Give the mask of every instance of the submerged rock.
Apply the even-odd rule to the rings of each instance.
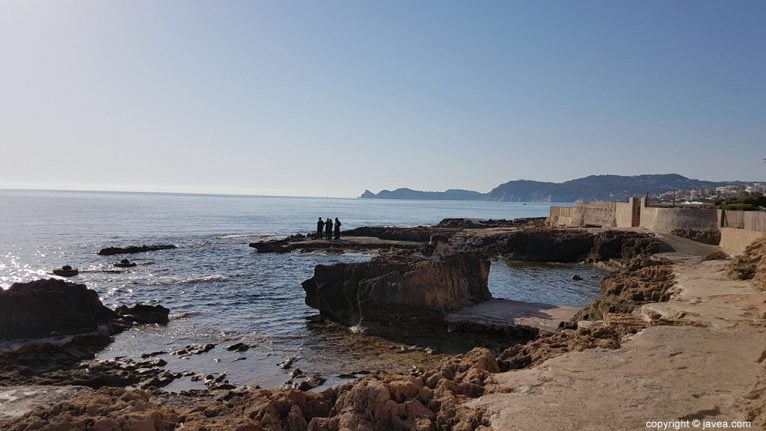
[[[99,251],[97,254],[105,256],[123,254],[131,254],[143,252],[163,250],[174,249],[178,247],[174,245],[166,245],[160,244],[158,245],[150,245],[119,247],[111,247],[105,248]]]
[[[115,312],[122,318],[138,324],[149,324],[153,323],[162,324],[167,324],[169,321],[169,309],[159,305],[150,306],[152,305],[137,304],[131,308],[124,305],[117,308]]]
[[[60,268],[55,269],[52,271],[54,275],[57,275],[63,277],[71,277],[75,276],[79,274],[79,270],[70,266],[71,265],[65,265]]]
[[[474,254],[455,254],[431,258],[418,254],[410,255],[384,256],[362,263],[341,263],[333,265],[318,265],[312,278],[303,282],[302,286],[306,292],[306,303],[331,319],[350,326],[362,326],[371,334],[396,334],[415,333],[432,329],[434,324],[442,322],[445,312],[460,309],[492,298],[488,289],[489,260]]]
[[[113,266],[121,268],[126,268],[135,267],[138,265],[134,262],[131,262],[127,259],[122,259],[121,261],[113,264]]]

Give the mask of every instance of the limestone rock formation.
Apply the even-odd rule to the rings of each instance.
[[[514,260],[557,262],[601,261],[611,259],[627,258],[670,250],[667,246],[650,234],[626,231],[606,231],[595,233],[582,229],[528,228],[472,238],[466,241],[464,248],[483,252],[492,255],[501,255]]]
[[[601,320],[608,313],[629,313],[639,306],[649,302],[664,302],[669,300],[675,281],[671,265],[665,260],[640,256],[634,258],[627,262],[624,268],[608,275],[602,281],[601,286],[602,292],[601,296],[576,314],[573,320]]]
[[[752,279],[754,284],[761,289],[766,290],[766,237],[755,241],[747,247],[744,254],[740,256],[736,256],[729,265],[728,270],[729,274],[735,278],[743,280],[748,280]]]
[[[96,292],[86,288],[85,284],[77,284],[55,279],[47,279],[24,283],[15,283],[8,290],[0,291],[0,339],[35,338],[58,334],[73,334],[97,331],[99,325],[109,324],[117,315],[102,304]]]
[[[370,333],[377,334],[411,332],[423,329],[436,322],[440,322],[445,312],[459,309],[491,298],[488,288],[489,260],[473,254],[457,254],[428,257],[416,254],[406,255],[378,257],[369,262],[331,265],[318,265],[312,278],[303,282],[302,286],[306,292],[306,303],[331,319],[351,326],[360,325]]]
[[[173,403],[158,403],[161,398],[153,398],[145,391],[103,387],[94,392],[49,406],[40,407],[21,417],[0,422],[0,428],[6,430],[54,429],[165,430],[185,429],[298,431],[303,430],[328,431],[341,429],[378,431],[399,430],[448,430],[463,431],[487,429],[483,410],[466,407],[465,402],[491,391],[495,384],[492,375],[500,370],[499,364],[487,349],[477,348],[465,354],[447,359],[437,368],[417,376],[381,373],[365,376],[353,382],[319,392],[306,392],[294,389],[240,389],[230,390],[215,397],[185,398],[176,394]]]

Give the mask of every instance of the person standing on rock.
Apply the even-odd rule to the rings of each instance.
[[[332,240],[333,224],[332,220],[331,218],[327,218],[325,222],[325,236],[327,240]]]
[[[340,230],[341,224],[340,220],[336,217],[334,221],[334,240],[340,240]]]
[[[316,238],[318,239],[322,239],[323,235],[324,226],[324,222],[320,216],[317,222]]]

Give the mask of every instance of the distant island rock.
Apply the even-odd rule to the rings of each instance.
[[[443,192],[419,191],[406,188],[400,188],[393,190],[384,190],[376,194],[367,190],[359,197],[366,199],[407,199],[430,200],[473,200],[529,202],[573,202],[579,200],[589,201],[598,200],[626,200],[630,197],[643,195],[647,193],[651,195],[677,190],[711,188],[741,183],[736,181],[717,182],[691,179],[678,174],[655,174],[651,175],[622,176],[618,175],[593,175],[560,183],[525,180],[516,180],[507,182],[496,187],[487,193],[458,189],[451,189]]]
[[[392,191],[384,190],[376,194],[367,190],[359,197],[364,198],[393,199],[406,199],[429,200],[484,200],[484,194],[475,191],[456,189],[450,189],[443,192],[418,191],[407,188],[400,188]]]

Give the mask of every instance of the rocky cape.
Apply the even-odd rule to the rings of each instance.
[[[645,194],[660,194],[668,191],[707,188],[743,183],[736,181],[708,181],[692,179],[676,174],[654,174],[650,175],[622,176],[618,175],[593,175],[560,183],[525,180],[516,180],[507,182],[496,187],[487,193],[483,193],[467,190],[448,190],[444,192],[419,191],[406,188],[400,188],[392,191],[384,190],[376,194],[367,190],[359,197],[367,199],[407,199],[430,200],[476,200],[534,202],[574,202],[578,200],[626,200],[633,196],[641,196]]]

